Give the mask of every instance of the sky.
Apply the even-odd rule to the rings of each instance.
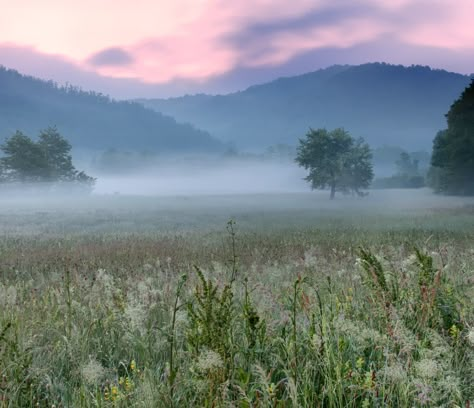
[[[267,82],[278,77],[296,75],[337,64],[357,64],[369,62],[384,62],[407,65],[420,64],[466,74],[474,72],[474,0],[78,0],[0,0],[0,64],[27,74],[106,93],[118,98],[151,97],[166,97],[200,92],[225,93],[243,89],[253,84]]]

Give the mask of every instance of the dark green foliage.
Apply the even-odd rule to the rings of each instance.
[[[263,344],[265,343],[266,331],[266,322],[259,314],[251,299],[248,286],[248,280],[247,277],[244,281],[244,299],[242,307],[244,322],[244,326],[246,341],[247,343],[245,351],[246,357],[245,359],[249,365],[246,368],[248,371],[251,367],[251,363],[254,363],[257,357],[264,358],[262,354],[263,348]]]
[[[448,128],[437,133],[433,143],[432,168],[430,175],[430,184],[436,191],[449,194],[468,195],[474,195],[474,81],[472,81],[470,86],[466,88],[458,100],[454,102],[446,116],[448,124]]]
[[[40,181],[46,177],[48,169],[47,159],[41,146],[19,131],[13,135],[0,147],[5,156],[1,158],[3,172],[6,179],[13,181]]]
[[[360,254],[361,264],[366,273],[366,281],[376,290],[381,290],[384,296],[390,293],[383,268],[381,263],[370,251],[360,248]]]
[[[45,177],[48,181],[67,180],[74,179],[75,171],[72,161],[72,156],[70,155],[71,145],[58,131],[56,127],[51,127],[47,129],[40,131],[39,138],[37,145],[43,153],[47,166],[47,170]]]
[[[72,163],[72,158],[70,154],[71,148],[70,144],[58,131],[56,127],[51,127],[40,132],[39,140],[36,142],[18,130],[14,135],[7,139],[0,148],[5,155],[0,160],[2,167],[2,180],[10,182],[43,182],[52,183],[65,182],[72,183],[89,188],[93,186],[95,179],[87,175],[82,171],[76,170]]]
[[[424,303],[423,308],[431,307],[429,324],[433,327],[445,330],[446,332],[455,325],[458,329],[462,329],[463,325],[458,308],[460,303],[455,292],[444,275],[434,267],[433,258],[425,253],[421,252],[419,249],[415,248],[416,260],[416,265],[418,268],[418,283],[420,288],[421,300]]]
[[[0,137],[13,133],[17,129],[23,129],[26,133],[34,134],[39,129],[56,124],[67,134],[72,145],[76,148],[95,150],[102,150],[114,147],[120,149],[147,150],[164,152],[179,151],[221,151],[221,144],[207,133],[187,124],[179,124],[172,118],[145,108],[137,103],[113,100],[102,94],[94,92],[87,92],[72,86],[61,87],[51,81],[47,82],[30,77],[24,76],[13,70],[8,70],[0,66]]]
[[[232,306],[233,293],[230,285],[226,285],[219,291],[218,285],[213,284],[211,280],[204,277],[203,273],[199,267],[195,266],[195,268],[200,284],[196,286],[194,296],[194,302],[189,303],[188,310],[190,321],[188,333],[188,341],[192,349],[196,354],[205,349],[216,351],[223,357],[228,356],[229,350],[229,332],[231,325],[233,313]]]
[[[359,189],[368,187],[373,177],[373,173],[371,161],[372,156],[369,146],[361,139],[356,140],[350,136],[348,132],[341,128],[330,131],[323,129],[310,129],[305,139],[301,139],[297,151],[296,162],[310,172],[306,179],[311,185],[313,189],[329,187],[331,192],[330,198],[333,200],[336,190],[360,194]]]

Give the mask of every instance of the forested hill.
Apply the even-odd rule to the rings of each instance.
[[[22,75],[15,71],[0,66],[0,140],[10,136],[18,129],[35,138],[39,130],[55,124],[61,133],[68,139],[75,148],[88,149],[105,149],[109,148],[147,150],[166,152],[189,151],[212,151],[221,149],[221,143],[211,137],[207,132],[199,130],[190,125],[177,123],[173,118],[160,114],[137,103],[115,101],[101,94],[86,92],[74,87],[60,87],[50,81],[45,81]]]
[[[240,147],[261,147],[279,143],[296,144],[299,137],[303,137],[309,127],[344,127],[355,136],[363,136],[373,147],[385,144],[397,145],[414,150],[418,149],[431,150],[432,141],[438,130],[446,126],[444,115],[471,80],[468,76],[417,66],[408,67],[374,63],[357,66],[336,66],[299,76],[278,79],[270,83],[251,87],[244,91],[222,96],[199,95],[168,99],[141,100],[145,105],[170,115],[181,121],[187,121],[226,141],[232,140]]]

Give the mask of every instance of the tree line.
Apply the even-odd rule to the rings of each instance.
[[[333,200],[337,191],[347,194],[362,196],[367,195],[362,190],[370,187],[373,181],[374,175],[372,160],[373,155],[369,146],[362,138],[356,139],[342,128],[332,130],[310,128],[304,139],[300,139],[296,152],[296,162],[309,172],[305,179],[311,184],[312,189],[328,189]],[[0,159],[0,182],[32,182],[71,183],[91,190],[96,180],[72,165],[71,144],[61,135],[56,127],[50,127],[41,131],[36,141],[19,131],[8,138],[0,148],[4,155]],[[428,184],[437,192],[449,194],[474,195],[474,79],[470,85],[452,105],[447,115],[447,129],[439,131],[434,140],[430,171],[427,178]],[[403,152],[397,162],[398,174],[390,178],[392,182],[415,188],[425,186],[424,179],[419,172],[418,161]]]

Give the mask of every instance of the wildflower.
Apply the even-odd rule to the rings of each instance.
[[[132,360],[130,364],[130,369],[133,373],[136,369],[136,364],[135,360]]]
[[[99,362],[92,358],[88,363],[82,366],[80,370],[82,377],[87,384],[92,385],[97,385],[104,376],[105,370],[103,366]]]
[[[365,373],[364,386],[364,387],[368,389],[373,388],[374,384],[374,372],[370,371],[369,371]]]
[[[359,357],[356,362],[356,366],[358,369],[362,369],[362,366],[363,368],[365,362],[364,358],[360,357]]]
[[[119,390],[118,387],[114,385],[114,386],[111,387],[110,394],[111,395],[110,398],[112,401],[115,401],[117,398],[119,394]]]
[[[127,305],[124,312],[125,317],[127,318],[130,324],[130,328],[134,331],[140,332],[140,334],[144,335],[146,331],[146,326],[147,312],[146,307],[142,304],[132,299]]]
[[[220,355],[216,352],[212,350],[202,351],[199,357],[197,362],[197,366],[199,370],[204,372],[217,370],[223,368],[223,361]]]
[[[274,383],[270,383],[272,384],[269,384],[268,388],[268,392],[270,396],[274,396],[275,394],[276,389],[276,385]]]
[[[149,264],[150,263],[146,263],[143,265],[143,269],[147,272],[152,271],[154,269],[153,265]]]
[[[16,304],[17,300],[17,291],[15,286],[9,286],[7,290],[6,291],[6,303],[11,306],[13,306]]]
[[[431,359],[424,359],[415,364],[416,370],[419,376],[425,379],[430,379],[436,377],[438,373],[438,365],[436,361]]]
[[[460,332],[460,331],[456,325],[454,324],[450,327],[449,332],[449,333],[451,337],[453,340],[457,340],[459,336]]]
[[[384,367],[380,372],[379,377],[384,378],[389,382],[393,384],[399,383],[403,383],[407,378],[407,374],[405,370],[401,364],[397,363],[389,366]]]
[[[467,335],[467,339],[470,344],[474,346],[474,328],[471,328],[468,333]]]
[[[125,380],[125,382],[124,387],[127,392],[131,390],[133,388],[133,384],[129,378],[127,377]]]

